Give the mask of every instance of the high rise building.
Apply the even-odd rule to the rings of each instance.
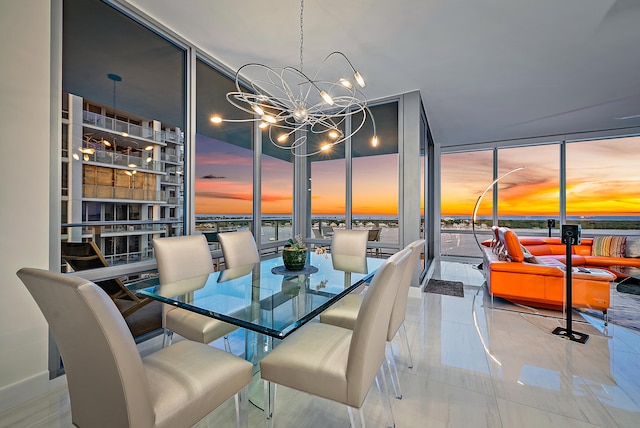
[[[62,240],[72,242],[95,241],[110,266],[153,258],[152,241],[155,237],[181,235],[183,231],[183,191],[184,137],[181,129],[164,124],[160,121],[115,109],[72,94],[64,93],[63,100],[61,206]]]

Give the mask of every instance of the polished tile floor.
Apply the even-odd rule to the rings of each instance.
[[[576,314],[573,329],[590,335],[587,344],[575,343],[551,334],[553,328],[564,323],[558,314],[513,308],[498,304],[486,295],[481,274],[473,265],[443,261],[434,271],[433,278],[462,281],[465,285],[463,298],[421,292],[416,288],[411,290],[406,321],[414,363],[412,370],[400,363],[403,400],[391,399],[396,427],[640,427],[640,333],[611,324],[605,328],[601,320],[590,318],[588,323]],[[338,404],[281,387],[277,391],[275,425],[283,427],[349,427],[346,409]],[[0,427],[71,427],[68,393],[63,385],[46,397],[0,414]],[[231,427],[236,426],[232,399],[200,422],[197,427]],[[378,391],[373,387],[364,405],[367,425],[371,427],[385,426]],[[250,427],[262,426],[262,411],[250,405]],[[141,353],[150,352],[157,343],[141,345]],[[405,355],[399,342],[394,344],[403,359]]]

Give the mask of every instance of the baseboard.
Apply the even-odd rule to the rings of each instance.
[[[66,376],[62,376],[49,381],[49,371],[44,371],[35,375],[12,384],[0,388],[0,412],[10,409],[35,399],[56,389],[66,386]]]

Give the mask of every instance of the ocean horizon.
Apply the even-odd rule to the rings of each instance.
[[[635,216],[623,215],[596,215],[594,216],[567,216],[567,220],[589,220],[612,221],[640,221],[640,215]],[[252,219],[251,214],[196,214],[196,219]],[[501,216],[502,219],[517,220],[541,220],[554,219],[558,220],[559,216],[554,217],[550,216],[537,215],[529,216],[514,215],[512,216]],[[389,221],[398,220],[398,216],[388,215],[353,215],[353,219],[364,220],[387,220]],[[328,214],[326,215],[312,215],[311,219],[321,219],[344,220],[346,215],[336,215]],[[291,214],[263,214],[261,219],[282,219],[291,218]],[[470,219],[471,215],[446,215],[442,214],[441,219],[445,220],[449,219],[454,220],[459,220]],[[475,220],[491,220],[493,216],[477,216]]]

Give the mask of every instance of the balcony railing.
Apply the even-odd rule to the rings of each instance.
[[[91,154],[87,153],[83,154],[83,159],[88,162],[94,162],[98,163],[128,167],[132,165],[137,169],[144,171],[148,171],[163,172],[163,168],[164,164],[162,162],[152,161],[147,162],[147,160],[135,155],[101,150],[97,150]],[[84,143],[85,148],[95,148]]]
[[[83,111],[83,123],[119,133],[125,133],[131,136],[145,139],[153,141],[167,143],[183,144],[183,134],[172,131],[154,131],[150,128],[133,124],[88,111]]]
[[[167,198],[167,202],[168,204],[177,205],[182,205],[184,200],[183,198],[179,197],[169,197]]]
[[[181,185],[182,183],[182,178],[181,176],[171,175],[164,175],[163,177],[162,175],[160,181],[163,183],[169,183]]]
[[[165,193],[161,191],[142,189],[90,185],[85,184],[83,187],[83,198],[116,199],[123,199],[140,201],[165,202]]]

